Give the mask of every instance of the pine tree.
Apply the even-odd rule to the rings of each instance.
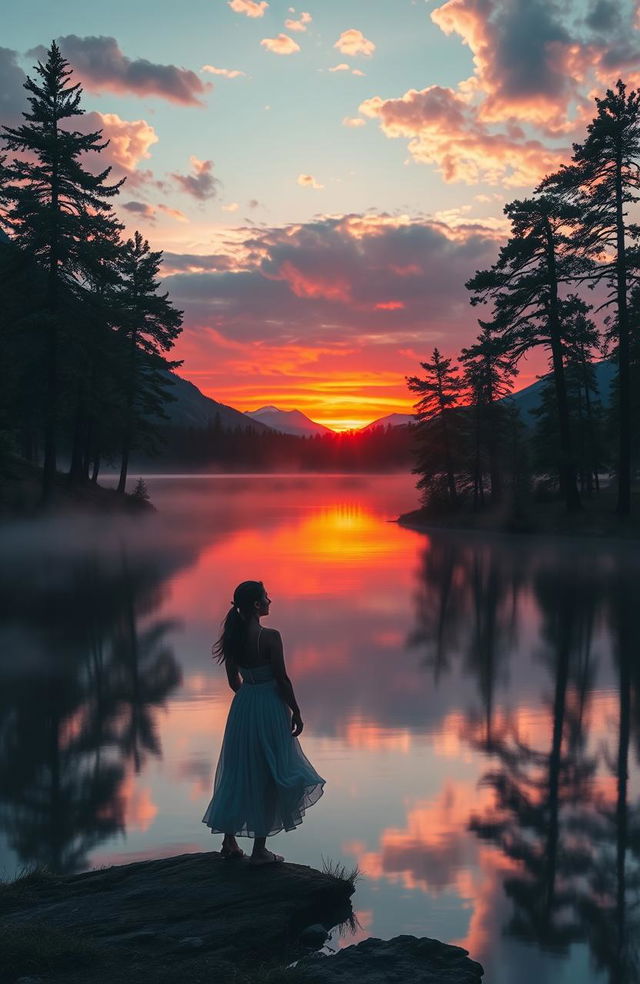
[[[601,434],[602,412],[592,355],[598,350],[599,332],[588,314],[590,308],[578,295],[571,295],[559,305],[563,329],[563,359],[568,401],[572,407],[571,428],[581,492],[590,495],[598,486],[598,473],[604,458]],[[537,421],[533,437],[535,457],[538,470],[543,473],[557,473],[561,454],[556,393],[552,374],[544,378],[539,406],[532,412]]]
[[[425,378],[407,377],[407,383],[410,390],[420,395],[420,399],[416,405],[417,426],[417,461],[414,473],[419,474],[418,489],[424,490],[425,497],[438,486],[440,476],[444,475],[446,480],[446,497],[450,506],[455,506],[457,499],[456,468],[460,439],[460,420],[452,417],[452,413],[459,404],[462,382],[457,370],[451,366],[452,359],[443,359],[438,349],[434,348],[431,362],[419,363],[426,374]]]
[[[119,225],[105,229],[85,244],[82,252],[78,294],[81,300],[80,322],[72,353],[75,357],[69,381],[73,396],[70,478],[76,481],[86,481],[93,461],[92,480],[96,483],[103,453],[114,453],[117,448],[109,443],[123,382],[117,376],[123,360],[119,355],[124,343],[119,331],[122,325],[123,314],[119,291],[121,286],[120,263],[123,248]]]
[[[474,423],[475,445],[474,486],[474,500],[475,504],[483,499],[483,461],[487,462],[489,474],[491,500],[495,505],[502,497],[502,472],[500,460],[500,447],[505,415],[505,406],[501,401],[511,392],[512,384],[516,371],[513,359],[504,348],[504,342],[496,333],[493,323],[479,321],[481,331],[473,345],[463,349],[459,360],[464,367],[464,383],[470,394]]]
[[[561,446],[560,478],[562,491],[568,511],[575,511],[581,507],[576,480],[575,451],[572,444],[569,405],[567,397],[563,357],[563,338],[560,311],[560,285],[583,273],[588,263],[575,258],[571,239],[567,233],[567,225],[576,215],[575,207],[566,204],[555,195],[548,194],[507,204],[505,213],[511,222],[511,236],[500,252],[498,260],[490,270],[477,272],[467,285],[472,294],[471,304],[492,300],[495,306],[494,327],[502,336],[504,347],[515,361],[536,345],[542,345],[550,350],[555,388]]]
[[[151,251],[148,243],[137,231],[132,239],[127,240],[121,259],[122,288],[120,294],[124,320],[121,332],[126,342],[121,370],[124,383],[122,422],[121,468],[118,491],[125,492],[130,453],[134,445],[151,440],[156,429],[152,418],[164,417],[163,405],[170,398],[167,371],[178,367],[182,363],[168,361],[163,355],[173,347],[181,331],[182,313],[173,308],[167,293],[160,294],[158,276],[163,253]]]
[[[46,270],[46,376],[44,383],[47,403],[44,434],[43,498],[50,498],[56,471],[57,436],[60,407],[60,343],[66,287],[73,289],[80,258],[80,247],[90,238],[96,225],[108,222],[111,208],[108,200],[117,194],[122,182],[107,185],[110,167],[95,175],[84,169],[80,159],[84,154],[103,151],[109,141],[103,143],[101,130],[85,134],[65,128],[64,122],[84,113],[80,106],[81,86],[70,82],[72,72],[53,41],[44,65],[40,62],[35,66],[39,81],[28,77],[25,84],[31,109],[23,114],[25,122],[16,128],[3,127],[5,148],[19,155],[5,166],[5,195],[9,202],[7,222],[17,244],[25,248]]]
[[[583,143],[574,145],[572,164],[546,179],[542,187],[560,193],[566,202],[578,209],[578,215],[573,230],[573,250],[584,257],[597,260],[589,272],[590,285],[602,284],[609,290],[605,306],[613,306],[615,311],[616,348],[619,378],[618,487],[617,513],[623,516],[629,514],[631,506],[631,454],[632,432],[630,371],[631,329],[629,307],[629,291],[638,278],[638,243],[640,229],[629,215],[629,209],[640,200],[640,92],[632,91],[627,94],[626,85],[619,79],[615,91],[608,89],[603,99],[596,99],[597,115],[587,128],[587,137]]]

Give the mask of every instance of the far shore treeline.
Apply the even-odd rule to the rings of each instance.
[[[640,185],[640,95],[620,82],[596,103],[597,112],[582,143],[574,144],[571,162],[545,178],[529,198],[511,201],[504,210],[512,229],[493,267],[479,271],[467,283],[472,306],[488,305],[475,343],[458,354],[457,360],[435,348],[430,359],[420,364],[425,374],[408,378],[409,388],[418,395],[417,472],[426,512],[505,507],[522,516],[527,512],[532,494],[561,497],[569,513],[577,513],[600,493],[601,477],[614,480],[616,514],[629,517],[640,464],[640,226],[636,222]],[[520,358],[539,345],[547,353],[550,372],[544,381],[534,428],[524,425],[509,399]],[[611,359],[617,367],[610,392],[599,392],[594,365],[601,359]]]
[[[505,206],[511,232],[492,268],[479,271],[467,283],[472,306],[484,305],[476,341],[456,356],[436,347],[407,385],[417,397],[415,425],[305,438],[245,427],[233,432],[214,419],[199,429],[170,420],[171,372],[181,364],[168,357],[181,331],[182,315],[160,289],[161,252],[154,252],[139,232],[126,241],[112,206],[124,181],[110,182],[110,169],[94,165],[105,146],[101,131],[77,132],[71,121],[82,114],[81,89],[55,42],[25,84],[30,107],[21,126],[0,131],[0,480],[19,459],[41,467],[42,500],[50,500],[63,461],[70,485],[97,483],[101,469],[119,469],[118,492],[125,493],[129,469],[161,455],[161,463],[192,469],[388,470],[409,468],[413,456],[424,512],[495,511],[524,515],[535,498],[562,499],[568,512],[578,513],[588,501],[606,500],[622,518],[631,514],[640,463],[640,228],[634,219],[640,197],[640,96],[620,82],[596,102],[597,113],[569,163],[545,178],[529,197]],[[539,345],[547,353],[549,366],[537,406],[523,416],[511,395],[521,359]],[[596,364],[604,359],[615,364],[614,384],[605,392],[598,386]]]

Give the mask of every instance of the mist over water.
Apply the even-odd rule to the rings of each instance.
[[[388,522],[416,504],[410,477],[160,476],[146,479],[157,514],[133,519],[90,517],[0,526],[0,871],[5,878],[36,862],[63,871],[220,847],[202,824],[231,693],[209,651],[238,581],[263,579],[273,601],[269,624],[279,628],[305,724],[302,747],[327,782],[326,793],[295,832],[273,837],[273,847],[292,861],[319,866],[323,857],[358,864],[363,874],[354,900],[363,936],[426,935],[461,944],[482,962],[492,983],[633,981],[640,887],[640,678],[636,551],[626,544],[506,538],[442,532],[422,536]]]

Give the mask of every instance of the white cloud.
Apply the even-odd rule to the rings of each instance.
[[[289,55],[294,53],[300,51],[300,47],[291,37],[281,33],[274,38],[266,38],[261,40],[260,43],[266,50],[279,55]]]
[[[320,190],[324,188],[324,185],[320,184],[316,180],[312,175],[306,174],[299,174],[297,181],[298,185],[316,190]]]
[[[240,70],[220,68],[207,64],[201,67],[201,71],[231,79],[247,75],[246,73]]]
[[[365,37],[361,31],[353,29],[344,30],[333,46],[343,54],[353,56],[358,55],[371,56],[376,49],[376,45]]]

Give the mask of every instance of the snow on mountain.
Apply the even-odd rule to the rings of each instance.
[[[330,429],[312,420],[299,410],[284,411],[274,406],[265,406],[253,411],[245,411],[245,415],[279,432],[299,436],[310,436],[321,434],[332,433]]]

